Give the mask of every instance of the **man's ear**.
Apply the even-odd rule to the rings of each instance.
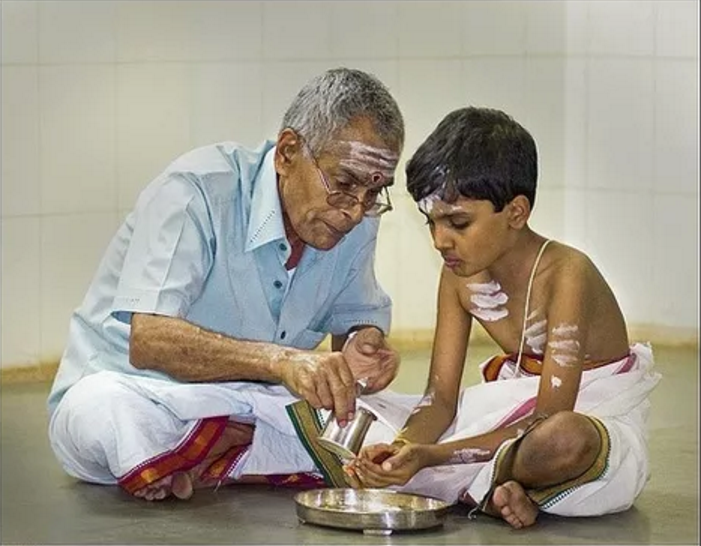
[[[275,159],[275,165],[276,171],[279,175],[284,176],[288,175],[293,164],[298,157],[302,153],[301,140],[295,131],[289,128],[285,128],[279,133],[276,144]]]
[[[514,229],[522,229],[526,224],[530,217],[531,211],[530,201],[523,195],[517,195],[511,202],[506,205],[509,223],[509,226]]]

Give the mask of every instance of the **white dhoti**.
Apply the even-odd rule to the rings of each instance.
[[[187,384],[110,372],[100,372],[85,377],[71,387],[57,407],[50,422],[49,433],[52,448],[66,471],[73,476],[85,481],[102,484],[119,484],[131,493],[178,470],[188,470],[202,462],[221,435],[229,420],[255,425],[254,442],[223,457],[217,477],[222,480],[238,478],[242,475],[316,473],[315,464],[298,439],[293,425],[286,415],[284,407],[297,400],[283,387],[244,382]]]
[[[315,443],[315,435],[330,415],[327,411],[317,411],[294,397],[282,386],[243,382],[185,384],[103,371],[83,378],[69,390],[54,412],[49,427],[51,445],[68,474],[92,483],[119,484],[131,493],[178,470],[187,470],[203,461],[230,419],[255,426],[251,444],[232,451],[218,461],[210,475],[222,480],[237,479],[245,475],[323,476],[328,485],[344,485],[340,461]],[[652,371],[653,361],[649,346],[635,345],[626,359],[584,372],[575,410],[600,422],[606,448],[595,468],[581,480],[539,493],[538,502],[542,510],[562,515],[595,515],[628,509],[649,477],[645,427],[649,408],[648,395],[660,378]],[[444,442],[481,434],[518,420],[534,410],[539,376],[513,377],[513,363],[507,360],[499,366],[497,378],[463,389],[455,422],[439,441]],[[423,468],[402,490],[434,496],[453,503],[466,493],[479,501],[489,491],[500,456],[512,442],[505,442],[491,462]],[[358,405],[367,407],[379,416],[368,432],[365,444],[392,441],[421,397],[386,391],[358,399]]]
[[[649,345],[635,344],[627,358],[583,371],[578,397],[574,410],[591,418],[601,437],[602,449],[595,463],[580,477],[554,487],[527,492],[543,511],[564,516],[591,516],[622,511],[630,507],[649,478],[649,471],[646,428],[649,409],[648,395],[660,380],[660,375],[653,371],[653,356]],[[495,357],[482,364],[483,382],[465,389],[461,392],[455,421],[438,441],[443,443],[479,435],[513,423],[530,414],[535,407],[539,381],[538,364],[532,365],[515,377],[515,362],[507,357]],[[452,503],[467,495],[478,502],[483,500],[492,487],[498,466],[515,439],[503,443],[491,461],[479,463],[448,465],[423,469],[398,490],[433,496]],[[359,403],[372,409],[379,419],[371,425],[365,441],[366,445],[392,441],[422,397],[384,392],[362,398]],[[302,436],[328,479],[338,475],[321,447],[315,444],[309,425]],[[290,412],[295,422],[309,421],[298,402],[297,416]],[[315,412],[322,427],[328,417],[328,412]]]

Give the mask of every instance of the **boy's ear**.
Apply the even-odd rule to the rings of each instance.
[[[510,227],[514,229],[522,229],[527,223],[531,213],[530,203],[526,197],[522,195],[517,195],[507,206],[507,213]]]

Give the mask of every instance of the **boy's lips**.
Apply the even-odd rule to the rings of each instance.
[[[450,256],[443,256],[444,262],[446,266],[451,267],[455,267],[463,261],[456,257]]]

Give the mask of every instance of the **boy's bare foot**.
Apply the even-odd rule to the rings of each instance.
[[[487,512],[495,516],[500,517],[506,521],[514,528],[519,529],[533,525],[535,522],[539,511],[538,507],[526,494],[522,486],[517,481],[509,481],[496,487],[492,496]]]

